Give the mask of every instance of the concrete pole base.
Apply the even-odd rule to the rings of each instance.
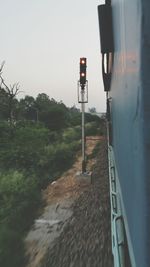
[[[75,176],[75,178],[79,181],[83,181],[88,183],[92,183],[92,172],[87,171],[83,173],[81,172],[77,172]]]

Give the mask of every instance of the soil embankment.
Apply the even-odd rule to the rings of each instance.
[[[93,169],[92,184],[81,181],[77,181],[75,177],[76,173],[81,169],[81,158],[79,157],[71,169],[66,172],[60,179],[48,186],[46,190],[43,193],[43,197],[47,204],[40,218],[37,219],[33,227],[26,238],[26,243],[27,253],[29,260],[27,267],[108,267],[112,267],[111,248],[110,221],[109,186],[106,141],[104,138],[99,138],[100,140],[99,152],[97,154],[96,158],[93,158],[88,161],[88,171]],[[87,154],[90,156],[97,141],[89,139],[87,142]]]

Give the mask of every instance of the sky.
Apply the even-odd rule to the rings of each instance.
[[[20,99],[26,95],[31,95],[35,97],[40,93],[45,93],[57,101],[63,101],[66,105],[70,107],[74,105],[79,106],[77,98],[77,82],[79,79],[79,63],[80,57],[87,57],[87,77],[89,85],[89,102],[86,106],[86,110],[90,107],[96,107],[98,112],[105,112],[105,97],[101,73],[101,60],[99,34],[97,8],[98,5],[105,1],[99,0],[34,0],[0,0],[1,5],[0,12],[1,21],[0,26],[1,41],[0,44],[0,64],[4,59],[5,63],[3,70],[3,77],[8,85],[19,82],[21,91],[24,91],[19,95]]]

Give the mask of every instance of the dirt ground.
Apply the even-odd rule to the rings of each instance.
[[[26,267],[112,267],[111,239],[110,224],[110,212],[109,189],[108,173],[107,150],[106,141],[104,137],[88,137],[86,144],[86,153],[89,159],[87,166],[87,170],[92,171],[92,183],[82,180],[76,179],[76,173],[81,170],[81,164],[82,158],[78,156],[74,165],[57,180],[50,184],[43,192],[43,199],[46,203],[42,215],[36,219],[34,224],[27,236],[25,241],[26,247],[26,254],[28,258],[28,263]],[[99,151],[94,159],[90,157],[94,148],[99,141]]]
[[[46,202],[47,204],[54,203],[58,203],[67,198],[76,198],[88,184],[80,182],[75,179],[76,173],[81,170],[82,161],[82,157],[81,156],[77,156],[77,158],[73,166],[67,171],[55,182],[49,185],[45,191],[43,193],[43,199],[47,201]],[[92,136],[87,138],[86,145],[86,153],[87,157],[92,154],[92,152],[95,147],[97,143],[104,139],[104,137],[96,136],[92,137]],[[96,161],[96,159],[95,158],[91,158],[87,163],[87,169],[88,171],[92,171],[92,169]]]

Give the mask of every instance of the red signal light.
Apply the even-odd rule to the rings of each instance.
[[[81,76],[84,77],[85,77],[85,73],[81,73]]]
[[[80,83],[81,85],[85,85],[86,81],[86,58],[82,57],[84,58],[80,58]]]
[[[81,59],[81,64],[85,64],[85,60],[83,59]]]

